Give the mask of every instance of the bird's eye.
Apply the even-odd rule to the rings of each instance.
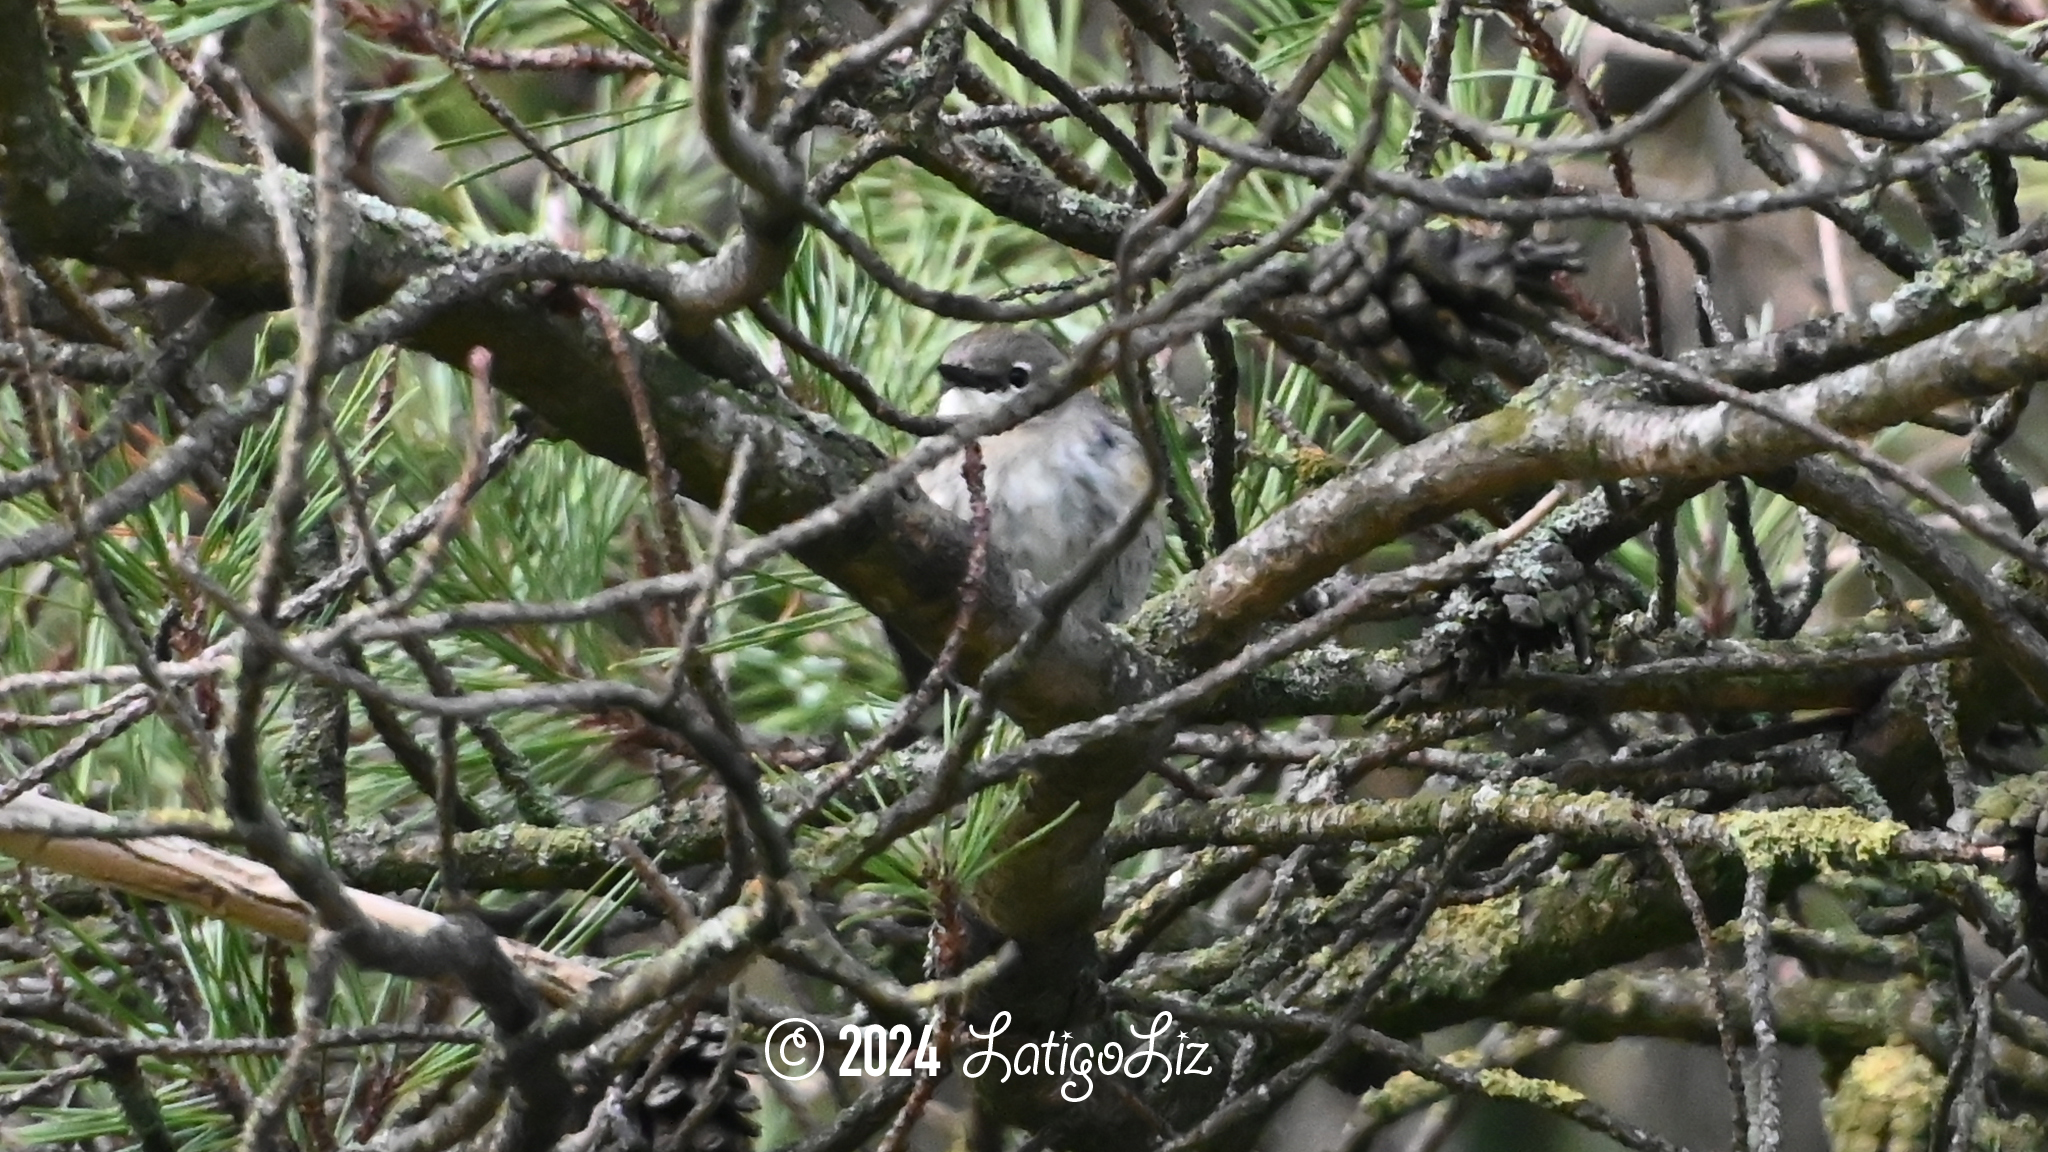
[[[1022,387],[1030,381],[1030,370],[1025,364],[1015,364],[1010,370],[1008,377],[1009,383],[1014,387]]]

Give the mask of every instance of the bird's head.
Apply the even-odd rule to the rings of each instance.
[[[938,370],[944,386],[939,405],[939,415],[953,417],[972,415],[996,409],[1027,387],[1053,376],[1067,357],[1050,339],[1035,331],[1006,327],[985,327],[955,340],[941,355]]]

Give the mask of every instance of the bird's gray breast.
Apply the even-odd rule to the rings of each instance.
[[[992,542],[1011,566],[1030,578],[1031,594],[1075,570],[1095,543],[1111,533],[1126,511],[1144,497],[1148,475],[1141,450],[1132,434],[1101,411],[1069,411],[1073,404],[984,441],[985,489],[990,509]],[[1110,622],[1126,617],[1144,601],[1163,538],[1155,516],[1125,550],[1111,559],[1075,602],[1074,612]],[[919,478],[928,496],[963,519],[969,515],[969,502],[957,455]]]

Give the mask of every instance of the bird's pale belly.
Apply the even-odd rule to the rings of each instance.
[[[990,509],[992,540],[1011,566],[1029,579],[1021,590],[1033,596],[1077,568],[1097,542],[1112,533],[1125,511],[1143,497],[1147,480],[1134,444],[1115,444],[1124,451],[1108,451],[1088,437],[1057,438],[1002,435],[984,440],[985,483]],[[1145,597],[1161,538],[1157,522],[1147,524],[1126,551],[1110,560],[1073,605],[1075,613],[1113,622],[1130,614]],[[928,494],[959,516],[968,514],[965,486],[959,479],[957,461],[949,461],[921,479]],[[1109,462],[1122,461],[1122,470]]]
[[[1092,464],[1063,458],[1071,454],[1059,453],[1055,459],[1022,459],[1011,462],[1002,475],[990,473],[992,531],[1012,561],[1044,585],[1050,585],[1078,566],[1094,543],[1113,530],[1128,502],[1113,504]]]

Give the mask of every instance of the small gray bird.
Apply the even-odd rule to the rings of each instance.
[[[992,545],[1019,580],[1019,593],[1032,598],[1077,568],[1086,555],[1146,493],[1151,472],[1135,434],[1092,393],[1084,391],[1013,429],[981,439]],[[988,326],[961,337],[944,350],[937,368],[944,385],[937,412],[956,419],[995,410],[1026,388],[1057,373],[1066,355],[1043,334],[1014,328]],[[1129,617],[1146,598],[1163,543],[1163,528],[1156,513],[1122,552],[1109,560],[1068,610],[1081,617],[1112,623]],[[964,520],[970,516],[969,497],[957,453],[917,478],[926,496]],[[929,663],[904,659],[906,678],[929,668]]]

